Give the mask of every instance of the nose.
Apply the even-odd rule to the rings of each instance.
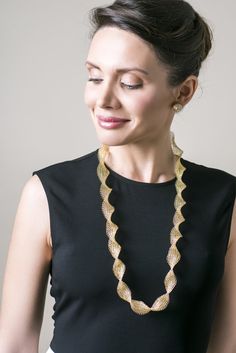
[[[110,108],[117,109],[119,108],[121,104],[114,91],[114,87],[113,89],[112,86],[103,82],[103,83],[99,88],[99,93],[97,99],[97,106],[101,108]]]

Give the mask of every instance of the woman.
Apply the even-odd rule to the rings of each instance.
[[[56,300],[53,317],[55,321],[54,334],[48,352],[63,353],[155,353],[234,353],[236,345],[235,294],[236,242],[235,177],[225,171],[197,164],[181,157],[183,152],[176,144],[170,128],[174,115],[186,106],[196,91],[201,64],[211,49],[211,32],[206,22],[187,2],[178,0],[160,1],[119,0],[108,6],[91,10],[91,19],[94,26],[86,64],[88,75],[85,97],[101,146],[96,150],[76,159],[57,163],[35,171],[24,187],[17,214],[8,256],[3,292],[1,320],[0,350],[5,353],[20,352],[37,352],[48,277],[51,274],[51,294]]]

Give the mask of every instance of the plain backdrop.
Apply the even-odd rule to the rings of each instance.
[[[0,0],[0,175],[0,284],[2,285],[6,257],[16,210],[23,186],[34,170],[65,160],[76,158],[93,150],[99,146],[93,125],[83,97],[87,76],[84,64],[89,46],[89,34],[88,10],[95,6],[111,4],[107,2],[90,0],[83,2],[72,0]],[[203,65],[199,80],[199,87],[191,101],[180,114],[176,115],[172,127],[176,137],[176,142],[184,151],[183,157],[197,163],[218,168],[236,174],[235,146],[236,116],[235,82],[236,78],[235,51],[235,20],[236,4],[234,0],[190,0],[191,4],[204,16],[212,28],[214,36],[213,48],[207,60]],[[48,287],[43,323],[40,340],[40,353],[45,353],[52,337],[53,324],[52,318],[54,299],[50,296]]]

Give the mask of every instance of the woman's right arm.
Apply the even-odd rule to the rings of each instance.
[[[34,174],[26,183],[23,188],[16,214],[8,252],[4,276],[2,293],[0,317],[0,353],[37,353],[41,328],[43,317],[45,300],[51,260],[52,254],[52,249],[50,245],[50,224],[49,211],[47,199],[44,189],[38,176]]]

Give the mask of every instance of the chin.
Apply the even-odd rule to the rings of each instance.
[[[125,137],[127,138],[124,137],[124,132],[116,130],[107,130],[103,129],[95,124],[95,128],[98,141],[99,139],[100,144],[105,144],[109,146],[118,146],[125,145],[129,142],[129,138]]]
[[[119,132],[118,134],[109,131],[107,134],[102,131],[97,131],[97,139],[99,140],[100,144],[105,144],[109,146],[118,146],[125,145],[128,143],[128,139],[123,137],[119,136]]]
[[[101,145],[104,144],[110,146],[118,146],[125,145],[128,143],[124,141],[124,140],[112,138],[113,137],[107,137],[107,138],[103,136],[98,136],[98,139]]]

